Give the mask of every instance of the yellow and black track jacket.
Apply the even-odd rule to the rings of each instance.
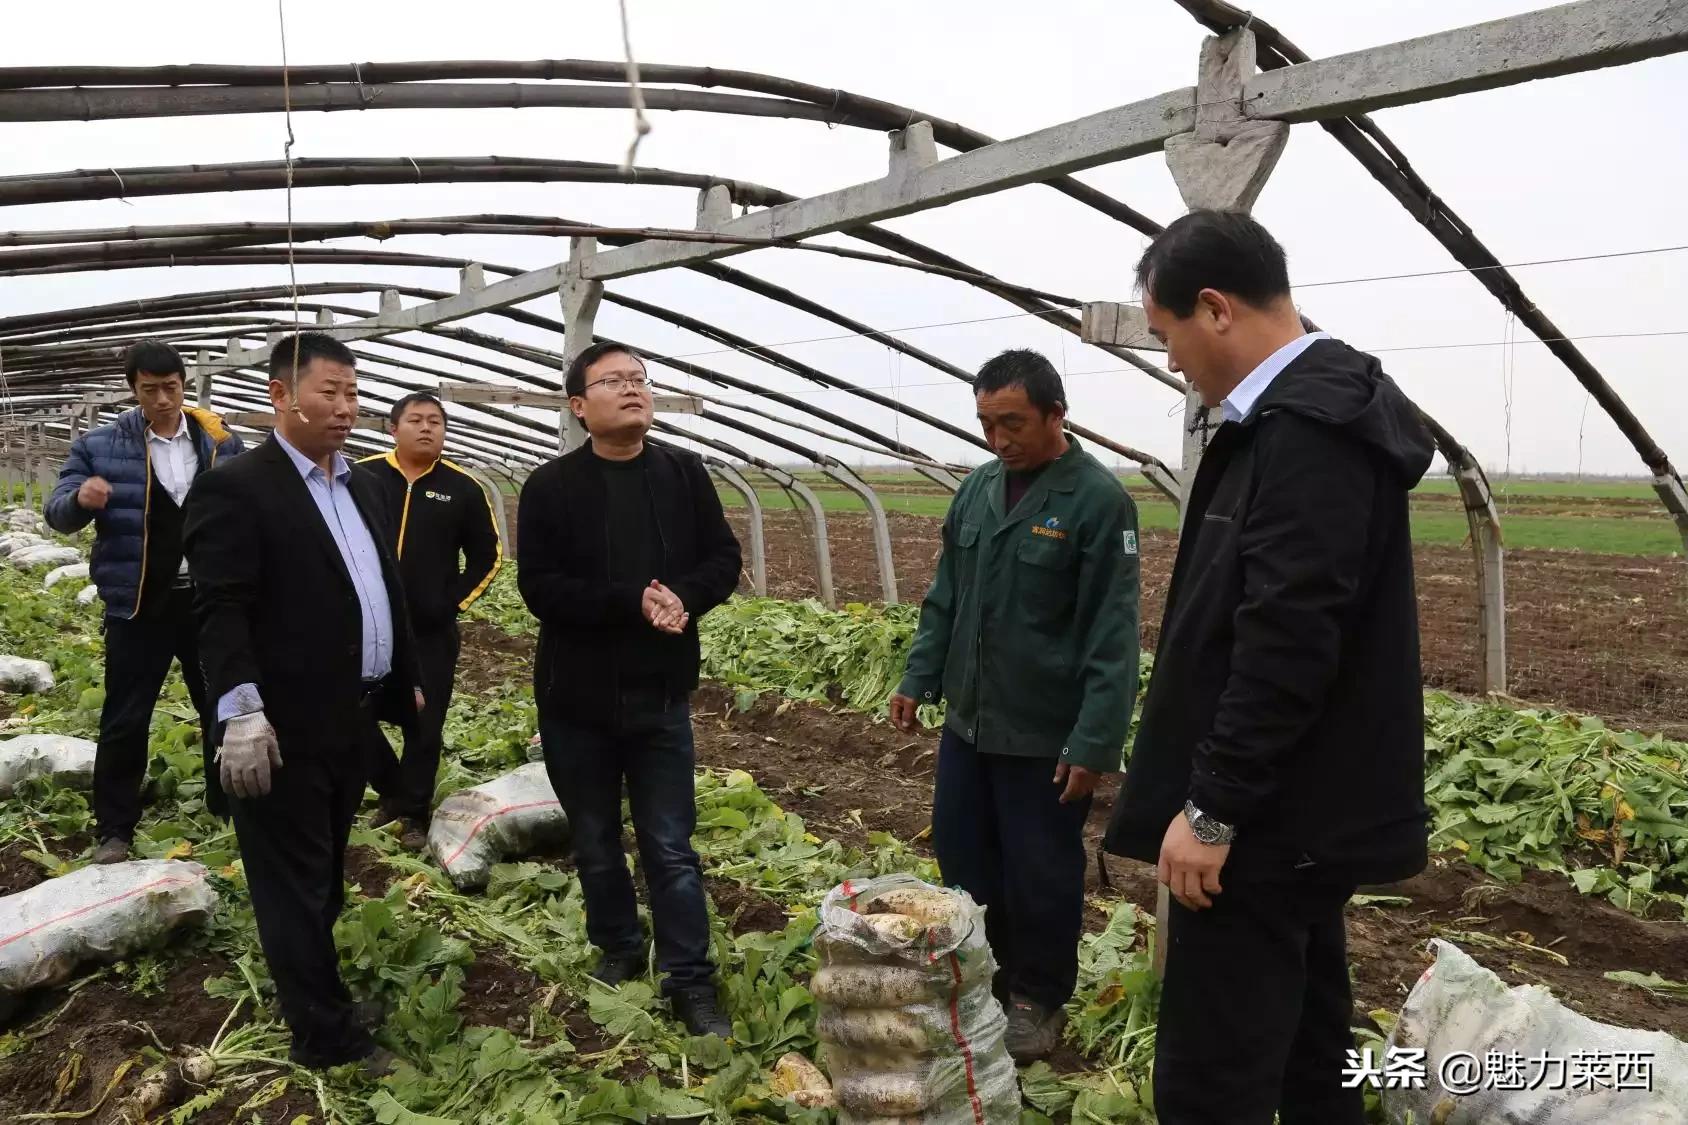
[[[393,452],[360,460],[354,468],[374,483],[390,518],[387,525],[396,537],[393,545],[414,626],[419,633],[444,627],[485,592],[503,564],[503,547],[490,497],[483,486],[465,470],[443,457],[417,480],[408,481]]]

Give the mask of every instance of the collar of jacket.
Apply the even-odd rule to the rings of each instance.
[[[394,449],[383,453],[374,454],[357,459],[353,465],[384,464],[401,478],[412,484],[419,483],[431,475],[443,464],[451,464],[442,456],[437,458],[429,467],[413,481],[406,475]]]
[[[1019,504],[1028,514],[1041,508],[1048,494],[1052,492],[1072,492],[1075,486],[1075,476],[1083,451],[1079,442],[1069,434],[1067,451],[1048,464],[1029,487]],[[982,477],[988,503],[999,524],[999,532],[1006,525],[1005,490],[1002,484],[1006,469],[999,458],[976,470]]]
[[[207,436],[215,446],[220,444],[230,436],[230,432],[223,423],[221,416],[211,411],[196,407],[184,406],[182,412],[192,434],[196,428]],[[137,405],[120,415],[113,424],[122,432],[143,444],[147,427],[144,412]]]

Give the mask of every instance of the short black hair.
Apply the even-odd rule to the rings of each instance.
[[[1284,249],[1263,226],[1243,211],[1194,210],[1173,222],[1153,241],[1136,265],[1136,283],[1154,302],[1181,319],[1192,314],[1201,289],[1211,289],[1234,296],[1260,309],[1291,293]]]
[[[1013,386],[1023,387],[1030,401],[1046,416],[1057,407],[1066,412],[1068,405],[1061,377],[1049,360],[1039,352],[1028,349],[1010,349],[1002,352],[985,363],[980,369],[972,384],[976,394],[1000,390]]]
[[[320,358],[355,368],[357,358],[344,343],[322,332],[307,331],[281,338],[272,345],[268,368],[269,378],[293,385],[299,370],[306,368],[314,360]]]
[[[135,386],[138,374],[143,372],[153,375],[177,374],[185,381],[185,365],[178,351],[169,344],[153,340],[144,340],[131,345],[125,353],[124,363],[126,380],[132,390]]]
[[[413,392],[403,397],[394,404],[389,414],[390,425],[396,427],[407,410],[413,406],[424,403],[431,404],[440,410],[443,422],[449,425],[449,419],[442,401],[434,394],[427,392]]]
[[[583,395],[585,390],[585,375],[588,368],[607,355],[624,354],[638,360],[644,369],[644,359],[629,346],[613,341],[600,341],[586,348],[570,362],[565,375],[565,393],[571,397]]]

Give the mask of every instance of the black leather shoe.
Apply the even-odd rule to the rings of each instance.
[[[97,865],[108,865],[127,861],[130,857],[131,844],[129,840],[112,837],[102,841],[93,853],[91,862]]]
[[[709,987],[675,993],[671,999],[671,1007],[675,1016],[693,1036],[716,1035],[724,1040],[732,1037],[732,1027],[730,1022],[720,1010],[718,998],[714,988]]]
[[[601,958],[591,975],[595,979],[608,986],[614,988],[640,975],[643,968],[643,960],[633,957],[606,955]]]

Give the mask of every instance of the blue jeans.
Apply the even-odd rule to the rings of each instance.
[[[623,840],[621,801],[624,780],[653,921],[658,969],[667,976],[662,989],[669,995],[713,986],[714,968],[709,957],[709,929],[700,862],[690,840],[696,825],[693,740],[688,702],[628,694],[621,699],[607,725],[583,725],[560,716],[542,719],[540,727],[547,772],[570,823],[573,856],[583,892],[589,939],[608,956],[643,960],[645,947]]]

